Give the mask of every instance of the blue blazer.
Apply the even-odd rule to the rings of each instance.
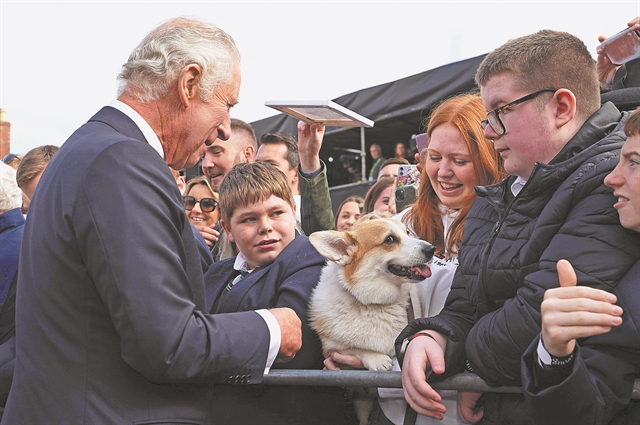
[[[270,338],[265,321],[255,312],[215,315],[205,314],[205,294],[201,258],[176,185],[166,163],[148,143],[132,120],[114,108],[105,107],[66,141],[44,171],[34,196],[23,236],[16,302],[16,359],[14,379],[2,422],[8,424],[98,424],[179,423],[208,424],[215,422],[210,408],[214,383],[241,376],[247,382],[260,382],[264,371]]]
[[[207,295],[207,310],[213,313],[224,313],[281,307],[288,307],[296,311],[302,322],[302,348],[290,362],[282,364],[275,363],[272,368],[311,369],[322,369],[324,360],[319,339],[308,323],[307,311],[309,298],[319,279],[325,260],[310,243],[307,237],[297,234],[295,239],[284,249],[272,264],[258,268],[238,282],[228,291],[224,288],[240,273],[233,269],[235,258],[227,259],[213,264],[204,277]],[[335,387],[283,386],[263,386],[216,385],[212,408],[221,424],[255,425],[272,424],[354,424],[353,411],[342,388]]]

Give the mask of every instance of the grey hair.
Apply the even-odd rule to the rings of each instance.
[[[206,102],[211,99],[215,88],[232,82],[234,69],[240,62],[240,54],[232,37],[216,25],[193,18],[182,17],[167,21],[149,33],[130,55],[128,61],[124,64],[118,77],[119,83],[118,96],[126,92],[142,103],[154,102],[166,95],[175,82],[181,70],[186,66],[194,64],[201,68],[202,75],[199,86],[202,100]]]
[[[16,171],[8,165],[0,161],[0,179],[1,183],[0,190],[0,212],[4,212],[10,210],[21,207],[22,203],[22,192],[18,186],[16,180]]]

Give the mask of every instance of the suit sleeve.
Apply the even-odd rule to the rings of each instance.
[[[307,236],[298,236],[295,241],[296,245],[292,247],[296,252],[291,258],[287,266],[286,276],[278,288],[276,307],[289,307],[296,312],[302,323],[302,347],[292,361],[282,364],[276,364],[274,367],[292,369],[312,369],[322,368],[323,357],[321,343],[317,335],[309,326],[308,305],[311,294],[318,282],[321,271],[325,264],[325,260],[308,241]]]
[[[155,382],[218,382],[238,372],[250,376],[249,383],[259,382],[264,371],[269,343],[269,334],[264,320],[255,312],[215,315],[204,314],[204,288],[200,258],[191,228],[180,203],[179,194],[166,166],[147,144],[136,142],[121,142],[103,151],[89,168],[74,211],[73,220],[79,246],[92,279],[107,309],[120,340],[122,357],[125,362],[148,379]]]
[[[531,242],[550,240],[539,259],[520,258],[521,264],[534,264],[536,270],[524,276],[524,280],[515,297],[507,300],[501,307],[479,319],[468,335],[466,343],[466,351],[475,372],[492,386],[519,385],[521,377],[520,359],[531,342],[540,332],[540,305],[543,299],[545,290],[559,286],[556,268],[556,261],[563,258],[570,261],[576,271],[579,284],[605,290],[610,292],[640,256],[640,241],[637,233],[628,231],[620,225],[618,215],[612,206],[615,202],[611,190],[603,184],[603,180],[615,164],[611,161],[592,173],[579,170],[562,185],[554,195],[565,201],[552,210],[546,208],[543,214],[560,214],[557,227],[539,226],[529,238]],[[553,232],[551,239],[535,232]],[[552,221],[547,217],[543,217],[547,223]]]

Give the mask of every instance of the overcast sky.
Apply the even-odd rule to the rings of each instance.
[[[239,104],[232,111],[232,116],[251,122],[278,113],[264,106],[266,100],[314,100],[329,99],[488,52],[512,38],[547,28],[567,31],[581,37],[595,57],[598,35],[611,35],[625,28],[627,22],[640,14],[640,0],[566,1],[511,1],[333,2],[251,2],[67,1],[0,1],[0,105],[11,125],[11,152],[23,153],[36,146],[47,144],[61,145],[74,130],[115,97],[116,77],[131,51],[148,32],[164,20],[178,16],[194,16],[216,23],[233,36],[242,55],[242,84]]]

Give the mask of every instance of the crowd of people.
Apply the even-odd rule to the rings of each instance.
[[[213,24],[193,18],[173,18],[149,32],[122,67],[117,99],[101,109],[60,147],[43,145],[22,156],[8,155],[0,164],[0,397],[2,424],[33,423],[355,424],[461,424],[639,424],[640,403],[630,397],[640,368],[640,108],[622,112],[611,102],[601,103],[601,92],[638,85],[640,59],[614,66],[600,47],[595,62],[583,42],[568,33],[546,30],[507,41],[485,57],[474,77],[480,92],[458,94],[435,106],[425,126],[426,146],[412,156],[403,142],[395,143],[395,156],[386,160],[379,144],[371,144],[370,188],[364,197],[349,196],[333,211],[325,163],[320,158],[325,127],[299,122],[297,132],[256,135],[251,125],[229,116],[240,90],[240,56],[232,37]],[[411,235],[435,246],[430,276],[411,287],[405,328],[397,339],[393,370],[402,371],[403,389],[380,388],[368,393],[373,402],[365,418],[355,416],[350,389],[341,387],[258,385],[271,369],[363,369],[360,358],[335,351],[324,357],[320,339],[308,324],[308,301],[326,263],[307,237],[316,231],[350,232],[362,216],[374,214],[403,222]],[[491,386],[520,386],[523,394],[434,391],[433,383],[465,371],[477,374]],[[403,210],[396,203],[399,168],[417,163],[420,179],[415,202]],[[187,181],[180,171],[202,160],[202,174]],[[627,25],[640,32],[640,16]]]

